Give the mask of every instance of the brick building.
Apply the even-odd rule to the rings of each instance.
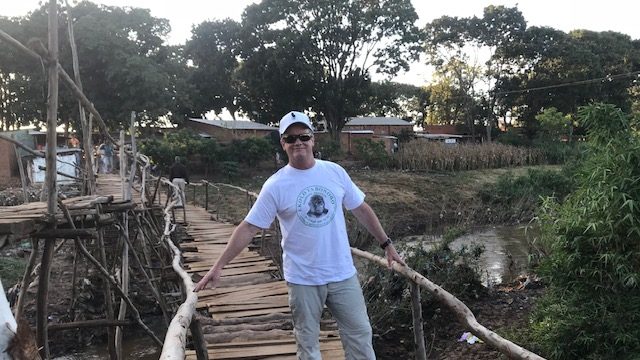
[[[349,118],[342,131],[370,130],[375,135],[397,135],[404,131],[413,132],[413,125],[409,122],[396,117],[352,117],[354,118]]]
[[[273,132],[278,130],[278,128],[250,121],[239,120],[235,121],[225,120],[210,120],[193,118],[189,118],[185,123],[185,127],[192,129],[199,133],[208,135],[215,139],[221,143],[228,143],[235,139],[244,139],[254,137],[264,137],[268,136]]]

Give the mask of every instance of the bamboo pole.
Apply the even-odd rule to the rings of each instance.
[[[474,315],[466,305],[454,296],[439,286],[435,284],[414,270],[394,262],[392,265],[393,270],[430,292],[435,298],[447,306],[457,316],[458,320],[468,328],[475,335],[497,350],[511,359],[528,360],[545,360],[542,357],[504,338],[480,324],[476,319]],[[387,260],[375,255],[355,248],[351,248],[352,253],[357,256],[373,261],[383,267],[388,267]]]
[[[12,143],[17,146],[24,150],[32,155],[39,157],[45,157],[45,155],[42,151],[38,151],[34,150],[14,139],[8,136],[1,134],[0,135],[0,139],[2,139]]]

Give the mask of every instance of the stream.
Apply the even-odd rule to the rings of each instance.
[[[481,280],[485,286],[489,286],[514,281],[518,276],[527,272],[528,264],[528,241],[538,234],[532,227],[520,226],[501,226],[480,228],[472,230],[471,232],[456,239],[450,245],[453,250],[458,250],[463,246],[484,245],[484,250],[479,260]],[[415,244],[422,242],[423,246],[431,246],[440,241],[442,236],[426,235],[420,236],[411,236],[404,239],[408,244]]]

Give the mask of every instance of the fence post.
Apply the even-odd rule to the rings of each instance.
[[[424,338],[423,323],[422,308],[421,310],[420,288],[417,283],[410,281],[410,287],[412,306],[413,323],[414,331],[414,338],[416,349],[416,360],[427,360],[425,342]]]
[[[196,187],[197,186],[193,185],[193,204],[196,205],[197,205],[196,200]]]
[[[209,184],[206,180],[205,183],[205,210],[208,211],[208,188]]]

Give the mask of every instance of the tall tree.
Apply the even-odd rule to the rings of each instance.
[[[425,93],[426,89],[412,85],[387,81],[381,82],[372,82],[368,92],[366,101],[363,103],[359,113],[366,116],[395,116],[410,121],[414,121],[421,122],[426,109],[428,97]]]
[[[633,101],[633,89],[638,78],[633,74],[640,69],[640,51],[633,41],[626,35],[613,32],[595,32],[583,30],[577,30],[566,33],[550,28],[531,27],[527,29],[521,42],[513,43],[504,56],[515,70],[504,73],[497,86],[498,99],[500,103],[513,109],[514,113],[529,130],[530,135],[539,127],[535,117],[540,111],[554,107],[563,113],[575,114],[579,107],[594,101],[600,101],[612,103],[628,111]]]
[[[418,17],[409,0],[358,1],[354,0],[266,0],[247,8],[243,16],[243,36],[241,56],[244,62],[241,66],[241,80],[249,91],[248,97],[255,107],[251,112],[267,112],[260,120],[265,121],[277,119],[280,114],[272,111],[286,109],[282,104],[299,104],[298,109],[310,109],[326,119],[330,133],[336,141],[347,117],[356,115],[365,97],[364,91],[369,84],[371,71],[392,75],[403,69],[408,71],[409,63],[419,55],[419,31],[414,24]],[[271,78],[276,81],[263,81]]]
[[[475,17],[463,18],[445,16],[430,22],[425,28],[428,62],[441,72],[457,78],[460,85],[459,89],[467,92],[468,99],[477,97],[475,85],[480,78],[485,82],[484,90],[480,95],[486,99],[476,99],[489,105],[488,117],[484,119],[487,130],[487,139],[491,140],[491,131],[496,125],[499,111],[495,109],[495,97],[494,86],[505,68],[504,56],[505,48],[514,41],[518,42],[526,28],[526,22],[522,14],[516,7],[492,6],[485,7],[482,18]],[[480,75],[477,69],[479,56],[487,59],[483,66]],[[470,119],[467,111],[464,122],[470,124],[475,121]],[[463,106],[468,110],[471,108],[471,103],[467,101]]]
[[[175,62],[175,50],[164,45],[164,39],[170,29],[168,20],[151,17],[148,9],[109,7],[84,1],[70,9],[75,29],[75,34],[85,94],[91,99],[110,127],[128,126],[130,111],[137,111],[137,121],[142,124],[152,124],[175,108],[176,97],[174,80],[180,65]],[[17,39],[32,46],[44,43],[46,48],[46,9],[40,8],[23,17],[17,19],[18,28],[14,33]],[[41,100],[30,96],[38,92],[42,86],[41,82],[32,80],[41,78],[41,64],[30,60],[13,66],[0,55],[0,71],[27,81],[31,89],[18,103]],[[60,88],[60,117],[63,123],[69,122],[71,117],[77,117],[77,104],[65,87]],[[71,58],[66,28],[66,17],[60,17],[60,63],[71,73]],[[31,114],[25,113],[20,115],[32,123],[42,122],[41,117],[35,117]],[[0,54],[12,52],[8,44],[0,42]]]
[[[241,25],[230,19],[216,21],[207,21],[200,24],[192,30],[192,37],[187,43],[185,47],[186,56],[193,62],[194,69],[191,75],[190,79],[195,88],[194,99],[194,111],[201,115],[212,110],[218,115],[226,108],[234,119],[240,108],[240,99],[239,85],[235,78],[239,64],[237,56]]]

